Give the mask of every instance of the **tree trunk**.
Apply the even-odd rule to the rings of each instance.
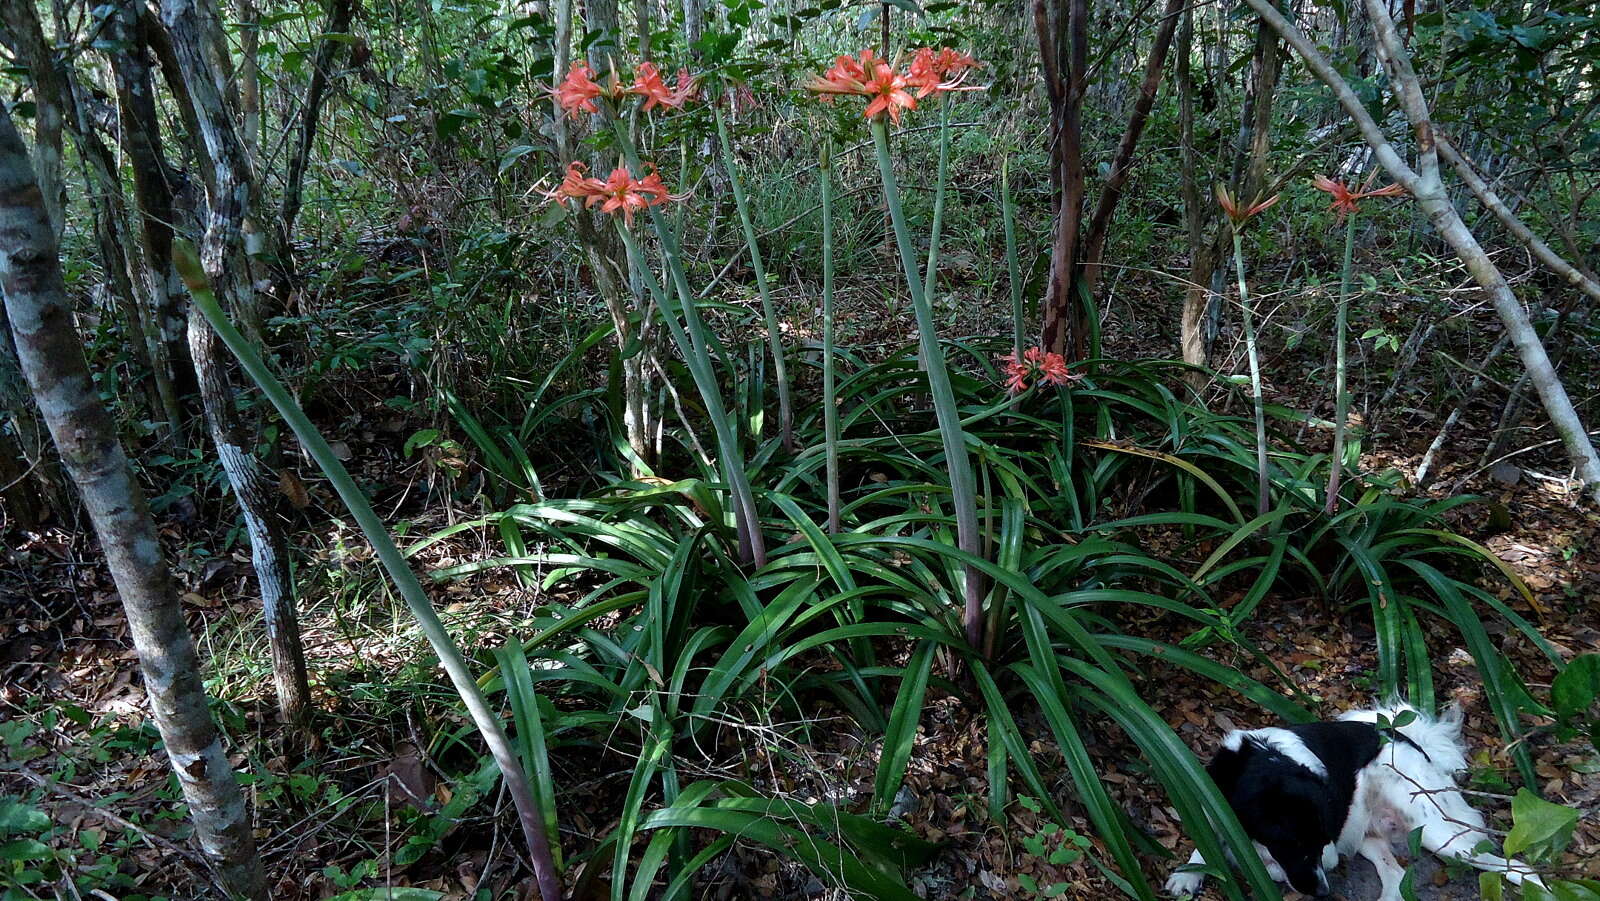
[[[1094,295],[1100,277],[1100,268],[1109,234],[1111,220],[1135,162],[1134,155],[1154,102],[1173,37],[1185,4],[1185,0],[1167,0],[1146,63],[1139,94],[1130,113],[1111,168],[1111,172],[1101,193],[1086,236],[1081,277],[1089,294]]]
[[[22,139],[7,113],[0,116],[0,283],[24,373],[93,523],[124,606],[141,664],[152,714],[181,787],[203,849],[229,892],[250,899],[268,898],[263,870],[255,849],[248,812],[210,716],[194,647],[162,554],[154,522],[87,367],[74,327],[59,265],[57,242]]]
[[[262,598],[279,693],[280,709],[287,723],[300,722],[309,696],[288,567],[288,546],[281,522],[273,517],[255,467],[253,439],[242,436],[225,368],[221,365],[210,329],[198,324],[190,310],[189,343],[210,430],[225,472],[243,514],[252,547],[252,561]],[[206,154],[214,168],[215,189],[210,192],[201,257],[207,276],[237,310],[260,315],[255,295],[258,284],[250,277],[249,220],[256,213],[254,183],[225,96],[217,89],[204,54],[206,14],[190,0],[163,0],[163,15],[200,123]],[[260,346],[259,322],[252,340]]]
[[[251,447],[246,445],[225,355],[219,340],[197,309],[190,307],[188,337],[208,426],[224,471],[242,513],[251,548],[252,566],[257,576],[271,657],[279,712],[283,722],[296,727],[303,726],[310,707],[310,693],[289,565],[289,553],[280,514]]]
[[[139,24],[140,0],[121,0],[110,21],[111,47],[108,52],[116,83],[122,148],[129,158],[140,228],[143,269],[151,299],[150,316],[162,357],[170,363],[175,395],[192,394],[198,388],[184,335],[184,295],[181,281],[171,261],[173,235],[178,216],[174,203],[173,172],[164,154],[144,31]]]
[[[337,61],[343,42],[323,37],[317,49],[312,74],[301,109],[296,148],[289,161],[285,183],[281,231],[287,237],[292,236],[295,220],[301,208],[303,179],[315,138],[331,72]],[[332,0],[327,27],[324,34],[344,35],[350,28],[354,6],[353,0]]]
[[[1085,357],[1084,337],[1076,285],[1079,237],[1084,189],[1081,119],[1087,64],[1087,0],[1035,0],[1034,10],[1044,76],[1051,109],[1049,138],[1052,164],[1052,185],[1056,190],[1054,238],[1052,242],[1050,274],[1042,306],[1041,345],[1045,350],[1067,354],[1069,337],[1071,360]]]

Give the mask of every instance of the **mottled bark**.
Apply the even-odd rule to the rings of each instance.
[[[74,326],[59,265],[57,242],[23,142],[8,114],[0,115],[0,282],[22,368],[71,478],[76,483],[118,589],[140,659],[151,710],[189,809],[201,845],[230,893],[253,899],[268,898],[263,872],[254,844],[248,812],[210,716],[193,643],[163,557],[153,520],[88,369]]]
[[[108,53],[116,84],[122,147],[129,160],[141,239],[139,243],[146,285],[151,301],[150,317],[163,357],[170,362],[175,392],[180,395],[194,391],[197,386],[184,337],[184,296],[181,282],[170,258],[177,215],[172,182],[174,176],[163,147],[145,31],[140,26],[140,0],[120,0],[108,26],[112,42]]]
[[[209,430],[226,477],[241,510],[251,547],[252,565],[258,581],[273,668],[275,691],[281,718],[287,724],[302,725],[310,708],[310,693],[281,514],[240,421],[225,354],[219,340],[197,309],[190,307],[188,337]]]
[[[216,58],[215,48],[220,41],[213,0],[161,0],[161,14],[198,129],[196,156],[211,168],[213,181],[208,184],[208,212],[202,256],[208,274],[234,309],[247,336],[261,344],[263,315],[260,298],[266,295],[271,281],[253,275],[264,264],[276,264],[278,245],[270,230],[258,226],[257,183],[236,124],[237,103],[230,100],[223,75],[232,65]]]
[[[35,114],[33,120],[34,135],[33,166],[53,231],[60,238],[64,225],[65,184],[63,174],[63,136],[68,117],[62,105],[67,90],[63,74],[58,68],[42,30],[35,4],[3,1],[0,5],[0,39],[29,71],[34,87]]]
[[[316,52],[312,73],[301,108],[295,150],[289,160],[285,182],[281,231],[286,237],[292,235],[295,222],[301,207],[303,183],[306,168],[315,139],[331,73],[344,42],[323,37]],[[353,0],[332,0],[325,34],[344,35],[350,28],[354,6]]]
[[[105,283],[122,316],[134,357],[152,376],[144,385],[153,419],[165,419],[173,430],[181,420],[167,356],[158,344],[145,293],[135,290],[126,250],[128,244],[126,206],[116,159],[101,138],[88,112],[89,100],[65,57],[57,53],[44,33],[34,7],[28,4],[3,4],[4,29],[0,38],[34,76],[36,104],[54,111],[48,116],[72,134],[85,180],[91,190],[86,191]],[[37,167],[49,165],[44,159],[59,155],[59,149],[43,155],[36,146],[34,155]],[[59,142],[59,130],[49,139]],[[59,234],[61,222],[53,218]],[[57,164],[54,178],[61,177]]]
[[[1547,414],[1593,500],[1600,504],[1600,459],[1525,310],[1502,275],[1457,213],[1440,179],[1437,148],[1431,118],[1417,78],[1387,10],[1376,0],[1367,0],[1367,10],[1377,38],[1379,51],[1406,115],[1416,133],[1416,167],[1407,164],[1351,88],[1311,42],[1267,0],[1246,0],[1303,58],[1314,75],[1331,88],[1387,172],[1414,197],[1446,242],[1450,244],[1480,287],[1488,294],[1542,401]]]
[[[225,95],[217,87],[206,55],[208,14],[192,0],[163,0],[162,13],[201,128],[206,154],[215,171],[215,187],[209,194],[201,258],[208,279],[244,320],[259,314],[258,291],[267,286],[251,277],[251,264],[262,248],[251,243],[265,234],[249,227],[255,212],[255,183]],[[261,595],[273,660],[281,712],[288,723],[302,720],[309,696],[288,566],[289,545],[258,475],[252,438],[242,433],[227,368],[217,353],[215,338],[190,312],[189,343],[208,423],[226,476],[240,506],[252,548],[252,562]],[[262,344],[258,322],[255,333],[245,332],[255,344]]]

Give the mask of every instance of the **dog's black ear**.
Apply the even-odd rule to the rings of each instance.
[[[1225,747],[1219,748],[1207,767],[1207,772],[1226,798],[1233,799],[1239,780],[1249,761],[1252,745],[1247,741],[1240,744],[1237,750]]]

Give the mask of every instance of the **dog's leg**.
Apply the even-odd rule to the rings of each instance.
[[[1165,892],[1176,897],[1193,896],[1198,894],[1203,885],[1205,878],[1205,874],[1197,871],[1179,871],[1171,874],[1165,885]],[[1188,866],[1201,866],[1205,864],[1205,860],[1197,849],[1192,854],[1187,862]]]
[[[1374,865],[1381,883],[1381,891],[1378,901],[1402,901],[1400,886],[1405,874],[1405,870],[1394,856],[1388,837],[1374,835],[1370,835],[1365,838],[1358,852]]]
[[[1333,842],[1324,847],[1322,855],[1322,868],[1326,871],[1336,869],[1339,863],[1340,857],[1337,846]]]

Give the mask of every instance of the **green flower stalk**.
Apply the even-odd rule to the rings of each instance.
[[[746,194],[739,177],[731,140],[724,116],[719,107],[714,114],[724,166],[728,176],[757,284],[777,385],[780,419],[780,432],[784,449],[791,453],[795,450],[790,384],[786,369],[786,362],[781,330],[770,295],[769,282],[757,241]]]
[[[1279,200],[1279,195],[1246,206],[1236,203],[1221,184],[1215,188],[1219,203],[1231,221],[1235,266],[1241,306],[1241,318],[1245,335],[1252,390],[1252,399],[1256,436],[1258,490],[1257,515],[1265,515],[1270,505],[1268,450],[1258,348],[1254,325],[1255,309],[1247,287],[1242,249],[1242,230],[1250,219],[1274,205]]]
[[[973,473],[958,409],[933,314],[919,271],[918,259],[907,228],[888,142],[887,122],[880,116],[872,119],[871,126],[885,198],[918,326],[921,351],[932,396],[949,474],[957,522],[957,541],[961,550],[975,557],[982,557]],[[982,647],[982,576],[976,567],[965,563],[963,624],[968,642],[975,648]]]
[[[828,530],[832,535],[840,531],[839,421],[836,391],[836,370],[834,316],[834,280],[832,206],[832,143],[827,141],[822,150],[819,167],[819,189],[821,194],[823,298],[823,378],[822,398],[823,404]]]

